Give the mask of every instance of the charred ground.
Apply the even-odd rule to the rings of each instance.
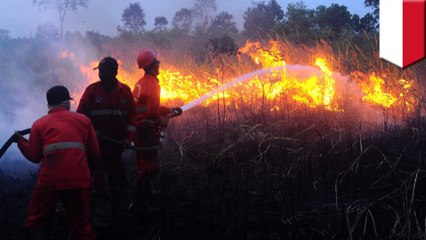
[[[420,119],[409,124],[387,126],[386,132],[381,125],[364,125],[355,121],[344,125],[337,124],[336,117],[317,113],[291,120],[275,119],[270,116],[264,122],[262,114],[244,122],[226,122],[219,126],[213,120],[205,119],[201,121],[189,113],[169,126],[168,135],[160,156],[162,169],[155,182],[155,188],[158,192],[157,203],[161,207],[159,212],[117,222],[111,222],[108,228],[96,228],[99,239],[409,239],[420,239],[424,238],[425,200],[425,123]],[[22,226],[25,220],[26,206],[36,176],[32,175],[25,179],[15,178],[10,173],[2,172],[1,178],[0,239],[23,239]],[[59,211],[53,217],[50,239],[66,239],[66,217]],[[126,152],[126,161],[131,184],[137,174],[132,152]],[[128,195],[132,196],[133,188],[132,184],[128,188]],[[197,125],[190,124],[195,120],[202,123]],[[209,110],[193,109],[200,112]]]

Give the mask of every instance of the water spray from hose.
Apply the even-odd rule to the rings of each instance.
[[[313,70],[317,70],[319,73],[319,70],[315,68],[309,66],[297,65],[285,65],[287,66],[282,66],[264,69],[259,70],[248,73],[241,76],[231,81],[215,90],[208,93],[186,104],[181,107],[183,111],[186,111],[200,104],[214,96],[216,94],[236,85],[238,83],[246,81],[252,79],[257,76],[259,75],[263,75],[275,71],[282,71],[287,70],[285,71],[294,70],[304,70],[304,69],[312,71]]]

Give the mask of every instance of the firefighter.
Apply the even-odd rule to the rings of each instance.
[[[135,213],[148,210],[149,211],[156,209],[149,203],[153,196],[151,185],[153,179],[159,171],[159,163],[157,159],[158,149],[162,137],[161,132],[167,126],[169,118],[182,114],[182,109],[178,107],[172,108],[168,108],[160,105],[160,92],[161,90],[157,76],[159,75],[159,62],[155,52],[149,49],[142,49],[137,56],[137,64],[139,69],[143,69],[145,73],[143,77],[137,82],[133,90],[133,95],[136,106],[136,124],[137,128],[134,141],[136,147],[147,148],[152,148],[152,150],[140,151],[136,153],[138,162],[139,174],[136,185],[135,195],[132,207]]]
[[[15,134],[15,140],[20,150],[27,159],[34,163],[40,163],[38,178],[30,199],[25,228],[29,230],[32,239],[48,240],[47,228],[50,218],[56,207],[57,203],[61,201],[69,221],[70,239],[75,240],[93,239],[93,235],[89,217],[89,209],[91,174],[96,168],[99,160],[99,147],[94,128],[89,119],[84,115],[69,111],[71,98],[67,89],[63,86],[54,86],[47,91],[46,96],[49,110],[48,114],[35,121],[31,128],[31,134],[28,140],[17,132]]]
[[[118,70],[118,64],[115,58],[109,57],[105,57],[100,61],[98,66],[94,70],[98,69],[100,81],[94,83],[88,86],[83,94],[76,112],[82,113],[88,116],[92,122],[96,131],[100,146],[101,160],[103,169],[107,176],[108,184],[109,188],[111,215],[114,219],[119,219],[125,216],[125,212],[123,207],[124,191],[128,183],[123,162],[122,154],[126,144],[131,144],[135,133],[134,119],[135,115],[135,106],[131,90],[127,85],[119,81],[116,77]],[[102,192],[102,176],[96,178],[98,181],[97,187]],[[96,214],[97,205],[98,203],[94,203],[93,212]]]

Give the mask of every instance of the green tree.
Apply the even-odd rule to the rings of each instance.
[[[139,3],[132,3],[125,9],[124,10],[122,16],[122,20],[124,24],[124,27],[118,26],[117,29],[122,36],[125,35],[129,35],[136,36],[141,34],[145,32],[144,26],[146,25],[145,16],[145,14]]]
[[[168,21],[166,17],[163,16],[159,16],[155,18],[154,23],[154,30],[159,31],[165,31],[167,28]]]
[[[233,39],[233,38],[226,34],[221,37],[213,38],[209,40],[209,48],[211,52],[212,52],[214,56],[225,55],[235,55],[238,51],[238,46]]]
[[[284,13],[281,7],[276,0],[270,0],[267,6],[268,13],[269,12],[272,16],[273,18],[275,23],[277,23],[283,20],[284,16]]]
[[[355,13],[352,17],[352,24],[354,31],[354,32],[358,34],[358,33],[362,32],[363,29],[362,29],[360,21],[361,22],[360,16],[356,14]]]
[[[276,0],[270,0],[268,4],[263,3],[256,3],[254,7],[249,7],[244,14],[244,29],[246,36],[250,39],[257,39],[262,38],[268,35],[272,35],[275,31],[276,26],[282,21],[284,17],[284,13],[280,6]]]
[[[312,37],[312,36],[315,31],[314,14],[314,10],[307,8],[303,2],[292,3],[288,4],[286,13],[285,14],[285,20],[282,25],[282,29],[287,36],[291,39],[305,40]]]
[[[232,20],[233,16],[230,14],[226,12],[222,12],[216,16],[212,21],[209,27],[208,31],[210,35],[214,37],[218,37],[226,35],[234,35],[238,33],[238,30],[236,26],[236,23]]]
[[[153,41],[157,46],[162,47],[168,46],[170,41],[169,38],[167,28],[168,21],[165,17],[161,16],[155,18],[154,23],[154,28],[152,32],[150,32],[150,36],[151,36]]]
[[[46,8],[53,9],[54,9],[58,12],[59,16],[60,30],[60,37],[64,36],[63,35],[63,25],[65,20],[66,14],[70,11],[76,11],[78,7],[87,7],[87,2],[88,4],[89,0],[33,0],[33,3],[37,4]]]
[[[360,28],[361,30],[369,33],[376,32],[378,29],[378,25],[377,21],[372,13],[368,13],[365,15],[360,20]]]
[[[364,4],[366,7],[370,7],[373,8],[373,12],[368,17],[366,16],[364,16],[368,19],[365,21],[370,21],[371,17],[373,20],[371,23],[375,22],[374,23],[375,30],[376,32],[379,27],[379,0],[364,0]]]
[[[369,14],[364,15],[364,17],[360,18],[359,15],[355,14],[352,17],[352,23],[353,29],[356,34],[359,34],[364,32],[367,33],[371,33],[376,32],[376,24],[374,18],[371,13],[367,13]]]
[[[237,36],[238,30],[234,21],[232,21],[233,16],[226,12],[222,12],[213,19],[208,31],[210,38],[208,41],[208,46],[209,50],[214,56],[227,55],[236,55],[238,50],[238,46],[234,40],[231,36]]]
[[[323,5],[317,6],[315,13],[315,18],[317,25],[322,37],[329,38],[334,38],[338,37],[343,34],[345,30],[351,29],[352,25],[352,15],[348,10],[346,6],[333,3],[330,7],[326,7]]]
[[[182,9],[175,13],[175,15],[172,21],[173,28],[176,30],[177,30],[188,33],[191,32],[193,23],[193,16],[191,10],[190,10],[186,8],[182,8]]]

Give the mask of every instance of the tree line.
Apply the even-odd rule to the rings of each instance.
[[[266,42],[271,39],[289,42],[300,45],[315,46],[320,42],[327,42],[335,49],[343,48],[346,43],[357,45],[356,49],[365,52],[369,55],[374,54],[379,44],[371,43],[378,36],[378,28],[379,0],[364,0],[365,8],[371,8],[371,11],[363,16],[351,13],[345,5],[333,4],[329,6],[320,5],[312,9],[308,8],[303,1],[293,2],[284,7],[275,0],[270,0],[266,2],[254,2],[244,11],[242,30],[238,29],[233,15],[225,11],[218,11],[216,0],[195,0],[192,7],[179,9],[170,20],[164,16],[155,16],[153,29],[147,29],[145,10],[140,2],[130,3],[122,12],[120,25],[116,26],[118,36],[103,35],[95,31],[87,31],[84,35],[78,31],[74,32],[64,31],[63,24],[68,13],[88,6],[89,0],[33,0],[39,7],[56,9],[59,17],[58,22],[59,28],[52,23],[40,25],[31,40],[38,41],[47,41],[58,40],[69,42],[81,41],[88,42],[97,49],[100,56],[105,50],[103,46],[110,44],[115,46],[125,45],[128,51],[134,50],[129,46],[138,45],[167,50],[179,51],[183,54],[189,55],[198,62],[203,63],[212,56],[237,55],[239,47],[243,46],[247,40]],[[0,29],[0,41],[4,42],[3,46],[10,45],[9,31],[5,29]]]
[[[217,13],[216,0],[196,0],[192,8],[183,8],[176,12],[171,22],[171,28],[167,27],[169,23],[166,17],[160,16],[155,17],[154,29],[149,31],[145,29],[146,25],[144,10],[139,3],[132,3],[125,9],[122,15],[122,25],[117,27],[121,37],[136,37],[148,33],[157,37],[174,39],[184,37],[208,36],[210,42],[215,46],[227,45],[226,42],[232,44],[232,40],[243,38],[256,41],[273,38],[278,36],[304,43],[308,43],[319,39],[332,40],[344,38],[349,39],[363,33],[376,33],[378,28],[378,1],[368,0],[364,1],[365,7],[372,7],[374,11],[363,16],[351,14],[346,6],[333,3],[329,6],[320,5],[314,9],[309,9],[302,1],[288,4],[285,10],[276,0],[271,0],[267,3],[263,2],[254,3],[244,13],[244,22],[242,31],[238,30],[232,14],[225,12]]]
[[[346,6],[334,3],[329,6],[320,5],[314,9],[309,9],[303,1],[288,4],[285,9],[275,0],[269,0],[269,2],[254,2],[244,13],[243,29],[239,31],[236,26],[233,15],[227,12],[217,12],[216,0],[195,0],[192,8],[182,8],[176,12],[171,20],[169,28],[169,20],[164,16],[157,16],[154,20],[154,27],[151,31],[146,29],[146,20],[144,9],[139,2],[131,3],[122,12],[122,25],[116,26],[120,37],[136,37],[147,33],[161,35],[168,34],[172,36],[196,36],[202,34],[206,34],[213,38],[228,36],[236,40],[238,34],[248,39],[257,40],[273,37],[277,35],[284,36],[290,39],[305,42],[318,39],[330,40],[343,37],[347,38],[363,32],[376,32],[378,28],[378,6],[379,0],[364,0],[364,6],[372,8],[372,12],[362,16],[351,14]],[[43,25],[38,27],[37,34],[53,37],[63,37],[64,30],[63,26],[65,18],[70,11],[76,11],[81,7],[87,7],[90,0],[33,0],[33,2],[41,7],[55,9],[58,14],[59,29],[52,24]],[[8,38],[8,30],[0,29],[0,38]]]

